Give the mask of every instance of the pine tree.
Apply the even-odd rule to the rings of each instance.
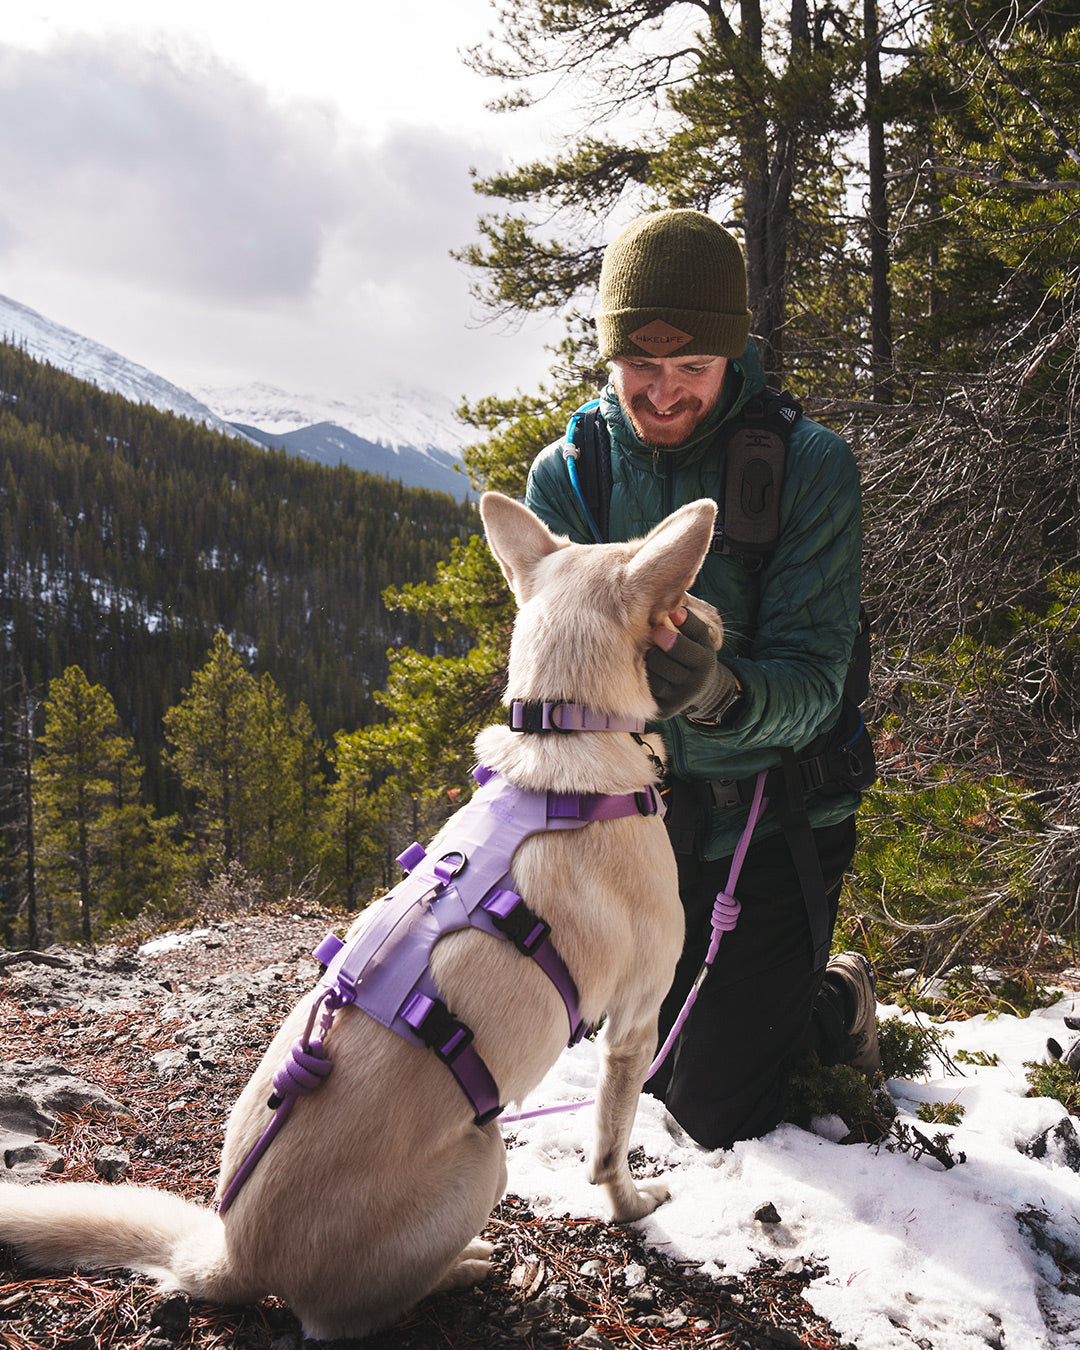
[[[260,747],[257,726],[259,713],[257,684],[222,631],[216,633],[207,663],[193,675],[191,686],[181,701],[165,713],[164,730],[173,747],[168,759],[191,798],[197,836],[227,866],[250,846],[253,827],[251,801]]]
[[[41,696],[30,689],[20,667],[18,681],[6,700],[7,726],[3,746],[3,765],[0,793],[4,814],[4,837],[7,847],[4,872],[3,943],[9,946],[13,944],[19,916],[25,916],[27,946],[38,948],[42,930],[39,922],[37,824],[33,770],[37,749],[35,726]]]
[[[49,684],[40,754],[32,769],[40,822],[39,847],[45,883],[56,911],[68,895],[77,901],[81,938],[89,945],[99,918],[114,919],[136,912],[149,897],[139,886],[161,872],[162,831],[151,828],[148,811],[139,798],[140,769],[131,739],[122,733],[113,701],[102,685],[91,685],[82,669],[74,665]]]
[[[737,22],[719,0],[618,0],[598,5],[589,0],[502,0],[500,37],[488,50],[471,53],[476,69],[517,85],[503,105],[508,109],[537,100],[552,78],[572,74],[579,81],[590,130],[552,163],[534,163],[477,181],[480,193],[540,209],[481,219],[483,242],[459,254],[481,274],[475,294],[497,314],[561,308],[577,302],[595,286],[603,250],[598,227],[610,215],[653,205],[689,206],[717,213],[741,233],[747,258],[750,304],[767,372],[778,379],[784,368],[791,301],[809,273],[817,290],[821,271],[836,254],[830,226],[843,188],[845,144],[862,117],[855,91],[863,44],[850,2],[812,8],[803,0],[769,8],[756,0],[741,0]],[[622,144],[592,133],[609,113],[640,112],[649,105],[658,111],[654,129]],[[533,218],[555,224],[543,237]],[[691,35],[686,26],[695,20],[702,26]]]
[[[207,868],[240,866],[269,891],[287,889],[318,867],[322,845],[323,785],[319,762],[321,748],[306,704],[291,713],[282,692],[267,672],[256,681],[224,633],[218,632],[206,664],[194,674],[189,691],[165,716],[165,731],[173,747],[167,759],[191,800],[195,830],[206,851]]]

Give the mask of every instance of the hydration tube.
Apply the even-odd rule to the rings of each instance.
[[[584,514],[587,523],[595,542],[600,543],[606,542],[586,501],[580,485],[576,464],[579,448],[574,442],[574,434],[582,415],[599,406],[599,399],[593,399],[580,407],[569,420],[562,451],[571,485]]]

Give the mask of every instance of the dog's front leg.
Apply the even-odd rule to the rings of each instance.
[[[634,1182],[627,1159],[630,1134],[642,1085],[651,1061],[655,1039],[655,1021],[651,1027],[617,1039],[610,1036],[610,1022],[599,1040],[600,1066],[596,1112],[596,1130],[589,1176],[591,1183],[606,1186],[613,1218],[619,1223],[643,1218],[669,1197],[669,1188],[661,1181]]]

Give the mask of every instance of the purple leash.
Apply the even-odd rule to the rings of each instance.
[[[294,1043],[289,1055],[275,1072],[270,1103],[275,1109],[270,1122],[225,1189],[218,1204],[218,1214],[225,1213],[286,1121],[297,1099],[314,1091],[334,1067],[322,1042],[340,1002],[334,997],[335,990],[327,989],[313,1004],[305,1032]],[[313,1034],[320,1007],[322,1011],[318,1034]]]
[[[331,1071],[333,1064],[322,1042],[337,1010],[349,1001],[335,987],[327,987],[313,1003],[304,1033],[294,1042],[291,1051],[274,1075],[270,1103],[274,1116],[224,1190],[218,1205],[218,1214],[225,1213],[284,1124],[298,1098],[314,1091]],[[706,957],[684,1005],[663,1046],[646,1075],[648,1080],[660,1068],[681,1032],[714,961],[722,934],[735,928],[741,905],[733,893],[754,831],[768,802],[764,795],[765,772],[758,775],[749,816],[733,856],[726,887],[717,896],[711,915],[712,934]],[[606,819],[627,814],[627,801],[635,802],[633,808],[645,815],[656,813],[647,806],[656,800],[652,790],[625,798],[587,798],[549,794],[551,829],[563,824],[582,823],[587,819]],[[572,1111],[596,1103],[593,1099],[550,1107],[501,1118],[507,1123]],[[545,704],[542,715],[555,731],[562,729]],[[407,869],[417,860],[406,853],[400,860]],[[582,814],[582,801],[588,806],[588,814]]]
[[[769,801],[764,795],[765,771],[758,774],[748,820],[735,850],[726,886],[716,897],[710,918],[712,933],[706,956],[684,1004],[663,1045],[648,1071],[645,1082],[649,1080],[662,1066],[682,1031],[715,959],[722,935],[735,928],[741,908],[735,889],[754,831]],[[558,1105],[502,1117],[502,1123],[511,1123],[575,1110],[596,1104],[594,1098],[580,1102]]]

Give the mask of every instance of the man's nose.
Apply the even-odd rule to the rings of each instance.
[[[664,410],[676,404],[681,398],[684,392],[682,380],[678,373],[661,368],[652,380],[649,390],[649,396],[653,406],[659,410]]]

